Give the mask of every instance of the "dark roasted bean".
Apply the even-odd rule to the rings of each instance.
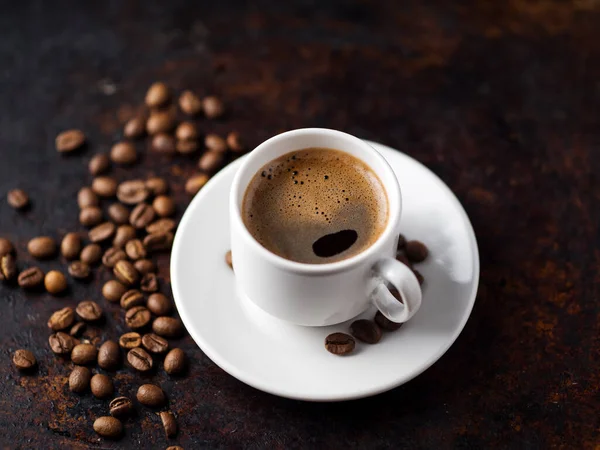
[[[97,176],[102,174],[108,171],[110,167],[110,160],[108,156],[104,153],[100,153],[93,156],[88,165],[88,170],[92,176]]]
[[[96,348],[91,344],[87,343],[83,343],[75,346],[71,353],[71,359],[75,364],[80,365],[85,365],[89,364],[96,363],[98,353]]]
[[[123,203],[127,205],[135,205],[144,201],[149,197],[150,191],[146,187],[145,182],[141,180],[130,180],[121,183],[118,187],[117,192],[117,198]]]
[[[42,236],[31,239],[28,243],[27,248],[30,255],[37,259],[47,259],[52,257],[56,255],[57,245],[54,239],[50,237],[46,236]]]
[[[119,339],[119,345],[123,348],[129,350],[135,348],[140,347],[141,343],[141,335],[136,332],[129,332],[122,335]]]
[[[143,347],[152,353],[160,354],[166,352],[168,349],[169,345],[167,340],[153,333],[148,333],[150,334],[145,334],[142,338],[142,343]]]
[[[13,189],[8,192],[7,197],[8,204],[15,209],[22,209],[26,208],[29,204],[29,197],[26,192],[21,189]]]
[[[21,272],[18,277],[18,282],[19,286],[25,289],[33,289],[39,287],[43,283],[44,279],[44,273],[37,267],[31,267]]]
[[[49,344],[52,351],[56,354],[61,355],[65,355],[70,354],[73,349],[75,345],[74,339],[68,334],[60,331],[49,336]]]
[[[158,407],[163,406],[166,402],[166,397],[163,390],[158,386],[151,384],[144,384],[139,387],[136,396],[139,402],[144,405],[154,407]]]
[[[182,322],[176,318],[168,317],[162,316],[164,317],[157,317],[152,324],[152,328],[153,332],[161,336],[169,338],[176,338],[181,337],[185,329]]]
[[[148,225],[153,222],[155,216],[155,212],[153,208],[149,205],[145,203],[140,203],[131,212],[129,221],[132,226],[137,229],[143,229]]]
[[[54,312],[49,319],[47,324],[50,329],[54,331],[59,331],[67,328],[72,325],[74,321],[75,315],[73,308],[69,307],[66,307],[61,309]]]
[[[23,371],[31,369],[36,366],[37,362],[35,357],[31,351],[23,349],[19,349],[14,352],[13,358],[13,362],[16,368]]]
[[[140,277],[139,274],[133,265],[129,261],[123,260],[117,262],[113,270],[113,272],[117,279],[127,286],[132,286],[139,282]]]
[[[98,304],[93,301],[87,300],[79,303],[76,308],[77,313],[81,319],[88,322],[93,321],[97,321],[102,317],[103,313],[102,309]]]
[[[153,361],[151,356],[142,348],[137,347],[130,350],[127,355],[127,360],[131,367],[141,372],[145,372],[151,370],[153,366]]]
[[[80,256],[80,260],[85,263],[89,265],[96,265],[101,259],[102,255],[102,251],[101,247],[97,244],[89,244],[82,249]]]
[[[381,330],[377,324],[373,321],[365,319],[360,319],[353,322],[350,326],[350,330],[352,335],[357,339],[363,342],[370,344],[374,344],[380,341],[382,334]]]
[[[128,327],[135,330],[142,328],[149,324],[151,319],[151,315],[149,310],[143,306],[135,306],[127,310],[125,317],[125,322]],[[159,329],[160,331],[164,331],[164,329],[168,327],[166,325]],[[171,331],[172,327],[167,330]]]
[[[89,231],[89,238],[91,242],[96,243],[102,242],[111,238],[112,238],[115,232],[115,225],[111,222],[105,222],[95,227]]]
[[[74,261],[69,265],[68,270],[69,274],[75,279],[80,280],[85,280],[90,276],[91,272],[90,266],[84,262],[80,261]]]
[[[139,290],[135,289],[131,289],[123,294],[120,300],[120,305],[123,309],[128,310],[136,306],[143,306],[145,303],[145,299],[143,295]]]
[[[165,357],[164,364],[164,368],[167,373],[171,375],[175,375],[180,374],[184,371],[187,363],[187,359],[185,354],[182,349],[177,348],[173,348]]]
[[[55,144],[56,150],[60,153],[68,153],[76,150],[82,146],[85,142],[86,138],[83,132],[77,129],[71,129],[62,132],[57,135],[55,139]]]
[[[127,255],[123,250],[113,247],[107,249],[102,258],[102,262],[104,266],[110,268],[114,268],[114,267],[118,261],[127,260]]]
[[[60,250],[61,248],[61,253],[65,259],[69,260],[73,260],[78,258],[80,254],[82,247],[82,243],[81,238],[79,234],[74,232],[70,232],[65,235],[61,243]]]
[[[92,375],[90,369],[86,367],[75,365],[69,377],[69,387],[70,391],[77,393],[83,393],[89,388],[90,382]]]
[[[109,409],[111,416],[116,417],[124,417],[128,416],[132,414],[134,410],[133,403],[128,397],[121,396],[114,399],[109,403]]]
[[[338,355],[345,355],[350,353],[354,350],[355,346],[355,341],[353,337],[344,333],[337,332],[329,335],[325,338],[325,348],[331,353]]]

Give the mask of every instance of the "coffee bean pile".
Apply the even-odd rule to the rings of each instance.
[[[174,311],[173,301],[159,290],[161,284],[154,258],[170,251],[177,223],[173,218],[178,207],[169,193],[170,187],[166,180],[156,176],[120,180],[110,175],[112,166],[132,167],[140,158],[140,147],[135,141],[147,136],[151,151],[174,156],[178,154],[190,155],[205,149],[198,161],[198,171],[184,183],[186,193],[195,195],[226,159],[228,153],[239,154],[245,150],[238,132],[232,132],[225,137],[199,131],[194,118],[202,114],[210,120],[224,116],[225,107],[219,98],[211,96],[201,99],[189,89],[181,93],[176,106],[170,89],[163,82],[156,82],[147,90],[144,108],[124,125],[122,141],[114,143],[108,154],[98,153],[89,160],[86,171],[93,177],[89,186],[84,186],[78,191],[79,223],[87,232],[72,231],[65,234],[60,242],[50,236],[36,236],[27,243],[28,254],[36,260],[51,260],[60,255],[68,263],[66,267],[54,269],[45,274],[37,265],[18,271],[15,247],[8,239],[0,238],[0,280],[27,290],[44,290],[56,297],[68,293],[69,277],[76,282],[88,281],[96,271],[109,272],[113,277],[102,286],[106,306],[87,299],[57,310],[48,319],[49,347],[57,357],[70,358],[74,366],[67,380],[70,391],[81,396],[88,392],[98,399],[112,399],[108,405],[108,415],[96,419],[92,425],[96,433],[106,438],[119,439],[124,431],[123,419],[132,416],[136,406],[131,399],[116,392],[111,376],[93,371],[95,366],[113,373],[125,364],[133,371],[142,373],[155,372],[162,358],[164,371],[171,376],[186,373],[187,359],[183,350],[171,346],[170,340],[181,338],[186,331],[180,319],[170,316]],[[85,336],[87,325],[104,326],[104,308],[114,312],[114,304],[121,308],[123,322],[131,330],[115,340],[100,341]],[[167,397],[161,387],[154,384],[141,384],[135,400],[146,407],[164,409],[167,405]],[[75,152],[87,145],[87,138],[80,129],[61,132],[55,139],[56,150],[62,154]],[[19,349],[13,355],[13,363],[20,371],[34,371],[38,362],[29,350]],[[178,431],[174,412],[162,409],[160,416],[167,439],[174,437]],[[30,204],[29,196],[19,188],[8,192],[8,204],[22,211]],[[178,122],[178,114],[186,115],[186,119]]]

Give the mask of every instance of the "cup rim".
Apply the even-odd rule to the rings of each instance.
[[[357,266],[372,256],[380,252],[391,235],[397,233],[402,209],[402,201],[401,190],[396,176],[392,168],[385,158],[374,148],[363,140],[342,131],[324,128],[303,128],[283,132],[266,140],[249,153],[236,173],[230,191],[230,218],[239,222],[243,238],[249,242],[253,249],[272,264],[287,271],[304,274],[317,274],[321,275],[342,272]],[[388,221],[384,230],[373,244],[358,254],[343,260],[329,263],[317,264],[303,263],[287,259],[272,252],[258,242],[247,228],[242,219],[239,194],[242,175],[247,171],[247,167],[253,162],[253,155],[260,153],[262,149],[275,145],[283,139],[310,134],[327,134],[341,136],[352,141],[379,161],[384,171],[391,175],[392,185],[386,184],[381,180],[389,202],[390,198],[389,194],[390,190],[396,190],[399,204],[395,217],[389,216]],[[370,163],[359,157],[366,164],[371,167]]]

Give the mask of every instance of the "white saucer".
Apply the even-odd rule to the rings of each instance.
[[[324,337],[335,331],[347,331],[349,322],[329,327],[311,328],[292,325],[275,318],[236,296],[234,273],[225,263],[224,256],[230,247],[229,240],[228,200],[230,186],[241,159],[236,160],[210,180],[193,200],[181,220],[174,243],[171,260],[171,280],[174,297],[180,315],[191,336],[209,358],[234,377],[260,390],[284,397],[313,401],[337,401],[366,397],[397,387],[420,374],[440,358],[453,343],[465,325],[474,304],[479,278],[479,256],[474,232],[465,211],[448,187],[427,168],[405,154],[376,143],[370,143],[388,160],[399,178],[403,197],[401,230],[410,239],[420,239],[428,245],[430,252],[428,260],[416,267],[425,277],[422,306],[415,316],[398,331],[385,334],[377,345],[357,344],[357,349],[351,356],[341,357],[328,353],[323,346]],[[364,313],[362,317],[373,318],[374,309]]]

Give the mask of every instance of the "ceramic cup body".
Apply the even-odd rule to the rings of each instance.
[[[415,313],[421,303],[421,294],[418,282],[410,270],[395,259],[401,211],[401,194],[399,184],[391,167],[377,151],[360,139],[345,133],[328,129],[310,128],[286,132],[267,140],[250,153],[235,176],[230,195],[231,249],[238,292],[266,312],[280,319],[300,325],[315,326],[331,325],[348,320],[364,311],[371,303],[375,303],[382,313],[395,322],[405,322]],[[362,252],[342,261],[325,264],[306,264],[287,260],[269,251],[256,241],[243,223],[241,211],[245,191],[252,178],[263,165],[287,153],[309,147],[321,147],[342,150],[363,161],[376,173],[386,190],[389,212],[387,225],[377,241]],[[394,299],[387,289],[389,283],[399,290],[404,300],[403,304]]]

